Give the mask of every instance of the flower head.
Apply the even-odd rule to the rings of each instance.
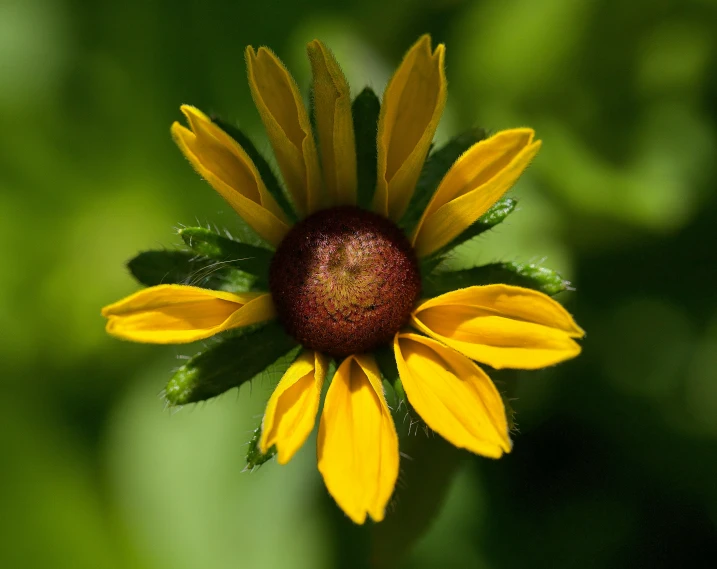
[[[306,347],[337,357],[367,352],[381,345],[389,344],[398,330],[407,323],[420,292],[420,274],[418,264],[408,240],[396,225],[380,215],[351,206],[340,206],[317,212],[295,225],[277,250],[270,268],[270,291],[280,319],[288,332]]]
[[[168,252],[160,258],[171,266],[160,279],[145,270],[149,257],[140,255],[129,266],[147,288],[104,308],[108,332],[120,338],[149,343],[187,343],[230,331],[219,345],[195,357],[174,377],[166,394],[176,404],[213,396],[243,382],[299,344],[270,399],[255,443],[261,455],[276,450],[279,464],[288,462],[314,429],[325,381],[329,383],[318,428],[318,467],[333,498],[354,523],[383,519],[399,473],[399,440],[384,392],[384,380],[393,381],[425,424],[455,446],[495,459],[512,449],[502,396],[479,363],[495,368],[538,369],[577,356],[583,333],[566,310],[547,295],[566,288],[562,280],[543,268],[511,264],[488,265],[454,273],[440,269],[443,254],[500,221],[515,204],[502,198],[541,148],[530,128],[506,130],[489,137],[474,130],[427,157],[446,99],[443,44],[432,50],[430,38],[424,35],[409,51],[386,87],[382,103],[368,90],[351,102],[348,84],[331,52],[318,40],[307,45],[312,70],[313,122],[306,109],[295,81],[277,57],[266,48],[246,48],[249,84],[284,180],[281,186],[264,159],[243,134],[189,106],[181,107],[189,125],[173,124],[172,134],[187,159],[253,230],[262,246],[240,243],[198,228],[184,230],[182,237],[194,253]],[[391,350],[397,377],[378,365],[374,350]]]

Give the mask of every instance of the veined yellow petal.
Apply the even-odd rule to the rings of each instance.
[[[248,46],[245,53],[248,71],[248,78],[252,96],[266,130],[284,179],[298,212],[303,216],[314,212],[321,206],[321,184],[317,153],[308,115],[296,84],[288,71],[275,54],[265,47],[261,47],[255,52],[254,47]]]
[[[394,351],[401,381],[411,404],[429,427],[456,446],[487,457],[498,458],[505,452],[510,452],[511,446],[504,406],[500,395],[491,380],[478,366],[462,355],[434,340],[415,334],[397,334],[394,340]]]
[[[368,513],[376,522],[383,519],[386,505],[393,491],[398,474],[399,457],[397,436],[390,412],[384,397],[379,371],[373,357],[366,355],[353,355],[344,360],[337,371],[327,393],[319,429],[318,444],[318,466],[329,492],[347,515],[357,524],[363,524]]]
[[[288,231],[289,227],[286,217],[265,186],[253,162],[239,144],[216,125],[205,114],[193,107],[184,104],[181,108],[189,123],[191,130],[175,122],[171,129],[173,137],[184,154],[197,171],[263,239],[275,246],[279,244]]]
[[[497,368],[536,369],[555,364],[574,357],[580,353],[581,347],[572,339],[583,337],[584,333],[565,309],[558,303],[543,293],[524,288],[505,285],[473,286],[450,292],[422,303],[413,311],[412,322],[420,330],[470,358]]]
[[[307,49],[312,68],[315,123],[317,128],[325,188],[328,195],[329,205],[355,205],[357,185],[355,140],[349,86],[331,51],[317,39],[308,44]]]
[[[459,158],[445,176],[431,200],[413,234],[412,241],[419,257],[427,256],[447,244],[482,216],[516,181],[540,149],[541,141],[534,141],[534,130],[526,128],[502,131],[491,137],[474,145]]]
[[[399,221],[408,206],[445,105],[446,97],[446,84],[444,64],[444,47],[442,43],[432,52],[430,36],[424,35],[409,50],[385,90],[379,118],[377,145],[378,158],[377,165],[377,184],[373,207],[376,212],[395,221]]]
[[[123,339],[147,343],[165,344],[186,343],[207,338],[225,330],[246,326],[274,318],[275,311],[270,295],[265,293],[245,293],[237,294],[182,285],[159,285],[141,290],[103,309],[101,314],[108,318],[106,329],[109,334]]]
[[[292,364],[283,376],[269,400],[263,420],[260,448],[264,454],[274,445],[276,445],[279,464],[286,464],[304,443],[313,428],[318,410],[321,391],[327,370],[327,358],[318,352],[305,351]]]

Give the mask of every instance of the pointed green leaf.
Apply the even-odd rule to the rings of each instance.
[[[393,351],[392,346],[385,345],[387,346],[381,346],[374,350],[373,354],[377,363],[383,379],[393,385],[395,381],[400,379],[398,370]]]
[[[217,290],[222,290],[230,292],[244,292],[252,289],[256,278],[231,266],[185,251],[158,250],[142,252],[127,263],[128,268],[133,276],[142,284],[148,286],[153,286],[161,284],[182,284]]]
[[[256,377],[253,381],[261,381],[267,378],[274,388],[281,378],[301,352],[303,348],[300,346],[296,346],[286,354],[279,358]],[[254,470],[274,457],[277,451],[274,445],[265,453],[262,453],[258,445],[260,439],[263,419],[262,418],[249,441],[246,458],[247,464],[245,470]]]
[[[506,263],[495,263],[457,271],[435,271],[424,276],[422,283],[424,297],[434,297],[457,289],[490,284],[505,284],[519,286],[539,291],[549,295],[554,295],[569,289],[570,283],[561,277],[559,273],[536,264],[510,262]]]
[[[408,234],[411,234],[445,175],[458,158],[473,145],[487,137],[487,130],[480,128],[474,128],[455,137],[439,149],[431,152],[423,167],[415,190],[406,212],[398,225]]]
[[[421,260],[422,269],[422,273],[426,274],[431,272],[443,261],[446,254],[457,247],[500,224],[511,213],[512,213],[517,205],[517,200],[510,198],[502,198],[495,203],[488,211],[475,222],[467,228],[451,242],[426,258]]]
[[[273,252],[263,248],[245,244],[223,236],[213,231],[200,227],[189,227],[181,229],[179,233],[185,244],[198,254],[217,260],[256,277],[255,286],[268,290],[268,281],[269,267],[273,256]]]
[[[378,98],[371,88],[365,87],[354,100],[352,104],[352,111],[357,157],[357,177],[358,187],[357,192],[358,206],[366,208],[370,208],[375,190],[377,175],[377,134],[380,103]]]
[[[399,436],[403,437],[409,434],[409,430],[416,424],[415,414],[410,406],[399,374],[392,347],[388,346],[382,346],[374,350],[373,354],[380,370],[385,389],[385,395],[389,406],[394,416],[394,420]]]
[[[292,206],[287,192],[285,192],[277,177],[274,173],[269,163],[259,151],[250,139],[236,126],[218,117],[212,116],[212,121],[216,124],[230,136],[242,147],[249,157],[254,163],[267,189],[271,194],[292,223],[297,222],[296,212]]]
[[[326,395],[330,386],[337,369],[338,369],[337,361],[333,357],[329,357],[328,362],[326,374],[323,384],[320,398],[322,402],[325,399]]]
[[[180,405],[200,401],[214,397],[232,388],[237,387],[250,380],[297,346],[296,341],[285,333],[281,325],[276,320],[265,325],[237,331],[233,336],[222,339],[219,343],[193,357],[175,373],[169,382],[165,391],[165,396],[170,405]]]
[[[274,444],[266,453],[262,453],[259,447],[259,441],[261,436],[262,428],[260,424],[253,432],[252,437],[249,442],[249,445],[246,457],[246,470],[253,470],[272,459],[277,453],[276,447]]]

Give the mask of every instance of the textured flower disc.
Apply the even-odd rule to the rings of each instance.
[[[315,213],[293,227],[280,245],[272,261],[270,272],[270,289],[279,316],[287,331],[306,347],[338,357],[364,352],[391,341],[392,337],[407,321],[420,292],[420,275],[415,255],[404,234],[390,221],[376,214],[353,207],[346,206],[332,208]]]

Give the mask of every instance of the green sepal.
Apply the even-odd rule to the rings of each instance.
[[[352,104],[352,112],[357,160],[357,202],[360,207],[370,208],[375,190],[377,177],[377,142],[378,122],[380,111],[380,101],[372,89],[366,87],[357,95]]]
[[[502,198],[495,203],[487,212],[449,243],[427,257],[421,260],[421,269],[424,274],[429,273],[442,263],[447,253],[470,240],[491,229],[506,219],[515,209],[517,205],[517,200],[510,198]]]
[[[399,437],[407,436],[412,428],[416,423],[415,414],[409,404],[400,376],[395,359],[395,355],[392,346],[382,346],[374,350],[373,354],[376,360],[384,386],[387,403],[394,416],[394,421]]]
[[[398,410],[400,410],[402,405],[405,409],[409,409],[407,396],[404,389],[400,376],[392,384],[394,391],[396,397],[398,402]]]
[[[156,250],[142,252],[128,262],[127,267],[137,281],[146,286],[154,286],[162,284],[180,284],[230,292],[244,292],[252,289],[256,280],[254,276],[228,265],[219,263],[214,260],[184,251]]]
[[[505,284],[523,287],[539,291],[551,296],[569,289],[571,284],[555,271],[532,263],[507,262],[490,264],[457,271],[435,271],[424,276],[422,283],[423,296],[434,297],[457,289],[490,284]]]
[[[406,404],[405,393],[402,386],[399,373],[395,359],[395,355],[391,346],[382,346],[372,351],[383,380],[389,384],[399,397],[398,404]],[[396,388],[397,383],[401,387]]]
[[[260,424],[253,432],[252,437],[249,442],[249,445],[246,457],[246,465],[245,470],[253,470],[259,467],[273,458],[277,454],[276,446],[272,445],[266,453],[262,453],[259,447],[259,442],[262,430],[262,426]]]
[[[275,445],[271,446],[266,453],[262,453],[259,447],[259,442],[261,434],[263,417],[258,426],[254,429],[252,437],[249,442],[246,457],[246,466],[244,470],[250,470],[252,471],[265,463],[275,456],[277,452]],[[299,344],[283,356],[279,358],[262,372],[254,381],[261,381],[266,378],[271,382],[273,388],[280,380],[280,379],[299,355],[303,349]]]
[[[292,224],[296,222],[298,218],[287,194],[284,190],[269,163],[259,151],[250,139],[236,126],[216,116],[211,116],[212,121],[237,142],[244,150],[256,167],[267,189],[275,199],[282,210],[288,217]]]
[[[328,390],[331,384],[337,370],[341,362],[337,362],[333,357],[328,357],[328,361],[326,371],[326,375],[324,379],[320,396],[320,400],[322,405],[325,400]]]
[[[200,255],[213,259],[252,275],[256,278],[255,287],[267,290],[268,282],[269,267],[273,256],[273,252],[263,248],[239,242],[228,238],[208,229],[200,227],[187,227],[180,230],[179,235],[187,246]]]
[[[485,139],[488,134],[486,130],[481,128],[474,128],[455,137],[439,149],[431,153],[425,162],[414,192],[406,212],[398,224],[409,236],[418,223],[422,215],[446,174],[458,158],[473,145]]]
[[[285,333],[281,325],[275,320],[262,326],[240,329],[208,349],[196,355],[176,371],[166,387],[165,396],[170,405],[182,405],[212,398],[232,388],[241,386],[266,369],[297,346],[296,341]]]

